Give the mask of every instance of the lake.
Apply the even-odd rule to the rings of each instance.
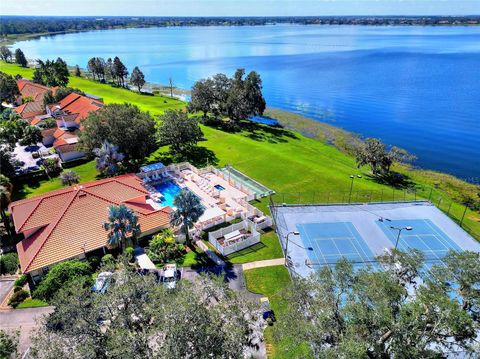
[[[263,80],[264,92],[268,105],[295,112],[360,134],[366,137],[379,137],[386,143],[404,148],[418,157],[416,164],[422,167],[451,173],[465,179],[478,182],[480,177],[480,27],[401,27],[271,25],[255,27],[192,27],[124,29],[67,34],[20,42],[13,46],[22,48],[28,58],[51,58],[62,57],[70,65],[85,67],[91,56],[112,57],[118,55],[131,71],[135,64],[139,66],[149,82],[166,84],[170,76],[178,87],[189,88],[196,80],[221,72],[232,74],[237,67],[259,71]]]

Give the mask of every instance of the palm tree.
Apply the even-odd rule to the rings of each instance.
[[[6,210],[11,202],[11,197],[13,189],[13,186],[10,181],[9,178],[1,174],[0,175],[0,214],[6,230],[9,235],[13,235],[11,229],[9,217],[7,215]]]
[[[79,183],[80,176],[74,171],[72,170],[66,170],[68,171],[63,171],[60,176],[60,180],[63,186],[71,186],[72,184]]]
[[[118,152],[118,146],[112,144],[104,140],[100,148],[95,148],[93,151],[96,157],[96,167],[98,171],[105,175],[109,176],[113,176],[118,172],[119,168],[118,163],[123,161],[124,157],[122,153]]]
[[[175,226],[181,226],[181,230],[182,230],[186,237],[186,244],[191,246],[190,239],[188,233],[189,229],[193,227],[194,223],[202,216],[205,210],[201,203],[199,198],[193,193],[187,189],[183,188],[180,193],[175,196],[173,203],[176,209],[171,215],[171,224]]]
[[[108,233],[107,245],[110,247],[116,247],[120,246],[123,252],[127,238],[135,241],[136,237],[140,231],[140,226],[138,223],[138,218],[134,211],[123,204],[119,206],[115,206],[113,205],[108,208],[108,221],[103,223],[103,227]]]

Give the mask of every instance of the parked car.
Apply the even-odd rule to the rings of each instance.
[[[111,272],[101,272],[97,277],[94,284],[92,288],[92,291],[99,293],[104,294],[110,285],[112,281],[112,277],[113,273]]]
[[[176,287],[176,283],[180,278],[180,272],[181,271],[177,270],[176,264],[166,264],[163,271],[162,282],[165,286],[166,288],[173,289]]]

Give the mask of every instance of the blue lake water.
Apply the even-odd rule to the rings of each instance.
[[[22,42],[13,45],[23,49],[28,58],[55,58],[59,55],[71,65],[79,64],[83,68],[91,56],[112,57],[118,55],[130,70],[136,65],[140,67],[148,81],[165,84],[171,76],[176,86],[188,88],[197,80],[220,72],[232,74],[237,67],[259,71],[264,83],[264,92],[268,105],[296,112],[369,137],[379,137],[389,144],[400,146],[417,155],[416,165],[455,174],[460,177],[478,181],[480,176],[480,27],[390,27],[272,25],[259,27],[195,27],[123,29],[60,35]]]

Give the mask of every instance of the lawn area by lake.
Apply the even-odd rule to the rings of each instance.
[[[277,322],[274,326],[281,322],[283,317],[282,315],[287,309],[287,304],[282,295],[282,292],[290,282],[291,279],[287,270],[284,266],[273,266],[246,270],[244,273],[247,290],[251,292],[263,295],[269,298],[270,305],[276,314]],[[299,346],[293,345],[291,341],[287,338],[276,338],[273,333],[273,327],[267,327],[265,331],[265,338],[267,342],[267,353],[269,357],[280,358],[303,358],[308,357],[309,352],[307,346]]]
[[[81,77],[70,76],[68,87],[78,88],[84,92],[96,96],[101,97],[104,103],[123,103],[127,102],[136,104],[141,110],[150,112],[154,116],[162,113],[167,109],[185,108],[185,103],[177,99],[164,96],[141,94],[129,90],[111,86],[97,82]],[[33,68],[23,68],[15,64],[0,62],[0,71],[14,75],[19,74],[23,77],[32,79],[33,75]]]

